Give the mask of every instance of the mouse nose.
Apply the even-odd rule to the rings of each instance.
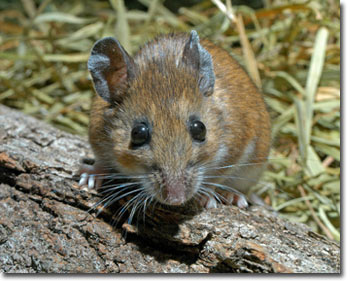
[[[186,187],[183,179],[165,179],[165,183],[164,187],[162,191],[162,196],[165,202],[170,205],[179,205],[183,204],[186,200],[186,194],[185,196],[186,191]]]
[[[186,178],[184,173],[175,173],[171,172],[167,169],[163,169],[156,165],[152,165],[152,168],[157,171],[160,190],[159,194],[161,198],[159,198],[162,202],[166,204],[175,206],[183,204],[186,200]]]

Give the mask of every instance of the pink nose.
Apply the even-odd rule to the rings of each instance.
[[[164,187],[163,197],[168,205],[179,205],[183,204],[186,200],[185,191],[185,186],[184,184],[177,181],[178,182],[173,182],[169,184],[166,184],[165,189]]]
[[[177,206],[183,204],[185,201],[185,197],[186,196],[182,195],[178,197],[169,196],[166,198],[166,202],[171,205],[175,205]]]

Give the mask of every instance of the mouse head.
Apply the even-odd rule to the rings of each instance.
[[[127,175],[145,175],[141,180],[146,193],[160,202],[171,205],[178,205],[182,204],[194,196],[198,190],[206,167],[218,160],[224,149],[217,140],[221,124],[220,113],[215,106],[213,95],[215,78],[211,54],[200,45],[198,34],[194,30],[187,36],[167,38],[167,41],[149,44],[146,51],[141,50],[134,61],[116,39],[109,37],[100,40],[94,45],[88,63],[88,67],[93,79],[95,90],[100,96],[110,104],[110,109],[105,114],[105,119],[108,119],[106,131],[113,150],[108,157],[112,159],[118,169]]]

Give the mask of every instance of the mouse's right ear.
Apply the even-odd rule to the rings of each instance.
[[[133,78],[135,74],[135,64],[133,60],[119,42],[119,41],[112,37],[105,37],[96,42],[93,47],[88,62],[88,68],[92,76],[95,89],[98,94],[105,100],[110,103],[111,103],[120,99],[122,94],[127,88],[129,79]]]

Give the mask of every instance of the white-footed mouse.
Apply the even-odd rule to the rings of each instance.
[[[207,40],[200,40],[196,30],[189,33],[171,34],[160,36],[147,44],[132,58],[115,38],[108,37],[97,41],[93,47],[88,65],[97,95],[94,99],[91,112],[89,132],[89,140],[95,156],[94,166],[84,166],[81,171],[80,185],[87,184],[91,187],[99,185],[99,175],[108,175],[120,179],[125,178],[126,182],[115,187],[115,192],[122,188],[130,190],[130,194],[136,189],[143,194],[139,199],[159,202],[169,205],[181,205],[193,198],[199,200],[204,207],[215,207],[217,203],[236,204],[240,207],[248,206],[245,197],[250,187],[256,184],[264,168],[270,146],[270,119],[262,95],[244,70],[226,51]]]

